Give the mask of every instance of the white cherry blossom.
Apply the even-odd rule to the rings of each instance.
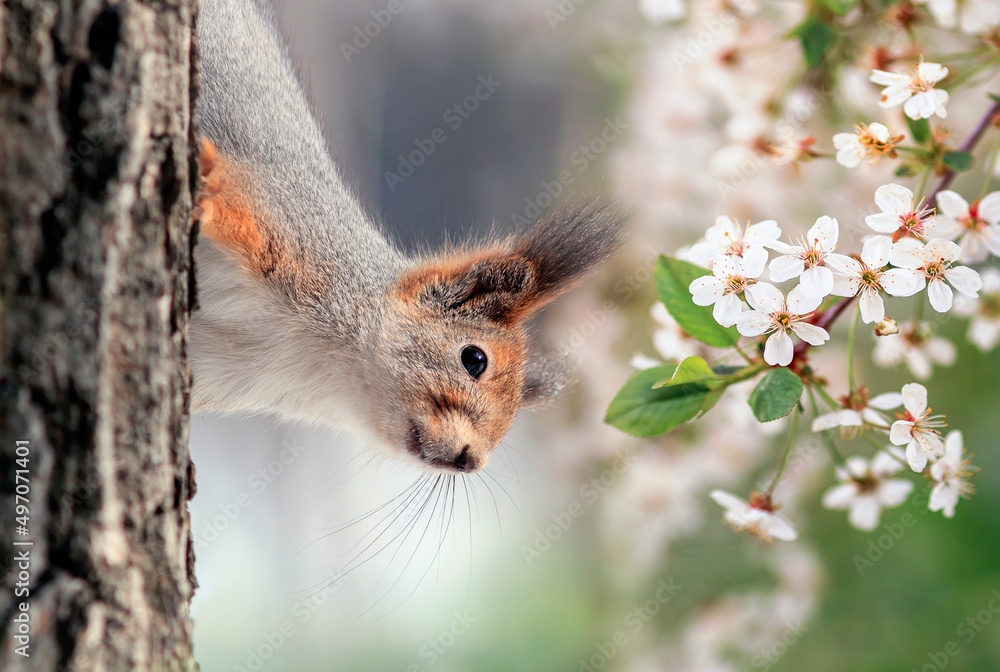
[[[939,428],[945,426],[942,416],[930,416],[931,409],[927,406],[927,389],[919,383],[909,383],[902,388],[903,405],[906,411],[904,418],[894,422],[890,429],[890,441],[897,446],[906,446],[906,459],[911,469],[916,472],[922,472],[930,458],[938,458],[942,453],[944,448]]]
[[[713,261],[726,256],[742,257],[751,250],[762,249],[780,237],[781,231],[775,220],[766,220],[750,225],[744,230],[736,219],[728,216],[721,216],[716,219],[716,223],[706,231],[704,240],[692,246],[686,256],[688,261],[711,268]]]
[[[839,236],[839,226],[837,220],[828,216],[820,216],[808,231],[804,239],[800,238],[797,244],[790,244],[778,241],[771,243],[771,248],[782,255],[772,260],[769,266],[771,281],[782,282],[798,277],[805,288],[823,298],[833,291],[834,279],[833,272],[823,265],[827,257],[836,249]]]
[[[804,341],[817,347],[831,338],[826,330],[805,321],[821,302],[821,298],[807,291],[800,285],[789,292],[787,300],[777,288],[767,283],[756,283],[746,294],[753,309],[739,314],[735,323],[740,334],[750,337],[771,334],[765,343],[764,360],[772,366],[787,366],[793,358],[794,346],[791,338],[787,332],[791,331]]]
[[[938,224],[934,231],[934,235],[952,240],[958,239],[961,250],[961,259],[967,263],[979,262],[985,260],[989,254],[1000,256],[1000,191],[993,192],[971,205],[955,191],[945,190],[937,195],[936,200],[939,211]]]
[[[892,137],[890,131],[885,125],[875,122],[869,126],[864,124],[855,125],[853,133],[837,133],[832,138],[834,146],[837,150],[836,161],[847,168],[853,168],[859,165],[863,159],[870,164],[876,164],[881,156],[887,155],[894,159],[897,155],[895,148],[895,143],[902,139],[902,136]]]
[[[839,399],[844,409],[817,416],[812,422],[812,431],[821,431],[839,427],[844,431],[859,428],[866,424],[887,429],[889,423],[884,414],[878,411],[887,411],[902,406],[902,396],[898,393],[885,393],[869,399],[867,387],[860,387],[852,394]]]
[[[910,322],[899,326],[899,333],[877,338],[872,355],[874,363],[881,368],[892,368],[904,363],[917,380],[926,381],[931,377],[933,366],[951,366],[956,358],[956,347],[951,341],[934,335],[929,322]]]
[[[923,238],[933,231],[938,222],[934,209],[921,203],[915,207],[912,191],[904,186],[894,183],[880,186],[876,191],[874,199],[876,204],[882,212],[866,216],[865,220],[869,227],[878,233],[893,234],[893,239],[898,240],[905,236]]]
[[[983,286],[977,299],[970,299],[960,295],[956,297],[954,312],[960,315],[971,318],[966,338],[983,352],[988,352],[994,349],[1000,340],[1000,271],[995,268],[985,268],[981,274]]]
[[[927,118],[936,115],[946,119],[947,113],[945,106],[950,98],[948,92],[942,89],[935,89],[934,85],[948,75],[948,68],[936,63],[920,62],[914,71],[893,73],[881,70],[873,70],[869,80],[884,87],[879,105],[885,108],[890,108],[903,104],[905,115],[914,120]]]
[[[931,465],[930,472],[931,477],[936,483],[932,490],[929,501],[929,510],[934,511],[943,511],[946,518],[952,518],[959,498],[970,496],[975,490],[968,480],[978,469],[972,466],[964,457],[965,450],[962,432],[953,429],[945,438],[944,456]]]
[[[866,323],[877,322],[885,318],[885,308],[880,289],[894,296],[909,296],[919,290],[919,284],[912,272],[896,269],[883,270],[888,264],[893,244],[887,236],[874,236],[864,243],[860,256],[860,260],[838,254],[830,254],[826,262],[834,271],[834,286],[832,291],[834,295],[847,297],[858,296],[862,320]]]
[[[955,266],[954,263],[961,260],[961,249],[956,243],[942,238],[934,238],[926,244],[912,238],[906,238],[893,245],[889,257],[891,263],[909,272],[918,284],[918,291],[923,289],[926,284],[929,303],[938,312],[948,312],[951,308],[954,301],[951,286],[969,298],[976,298],[982,286],[982,280],[977,271],[967,266]]]
[[[748,289],[763,272],[769,254],[763,247],[754,247],[746,250],[742,257],[732,256],[724,256],[716,259],[712,265],[712,274],[700,277],[691,282],[689,286],[693,302],[700,306],[714,305],[713,316],[720,325],[727,327],[733,326],[742,310],[743,304],[739,295]]]
[[[787,541],[794,541],[798,536],[790,521],[782,515],[776,512],[776,507],[768,496],[752,493],[749,502],[729,492],[717,489],[710,493],[711,498],[726,510],[724,520],[737,531],[748,531],[767,541],[771,541],[775,538]]]
[[[904,468],[898,460],[886,453],[880,452],[869,461],[859,456],[848,457],[844,466],[836,467],[836,474],[841,483],[831,488],[823,495],[822,502],[825,508],[837,510],[849,509],[848,520],[851,525],[862,531],[874,531],[879,524],[882,508],[892,508],[902,504],[913,488],[913,483],[907,480],[888,478]]]

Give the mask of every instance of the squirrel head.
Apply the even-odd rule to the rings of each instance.
[[[251,401],[237,409],[273,410],[295,418],[341,422],[378,441],[396,455],[435,472],[473,472],[483,468],[522,407],[544,403],[563,387],[565,375],[559,362],[529,353],[527,323],[537,310],[580,281],[618,248],[624,238],[623,215],[613,204],[576,203],[544,217],[523,234],[498,242],[409,262],[387,276],[385,294],[353,298],[367,315],[344,314],[344,301],[333,311],[327,305],[330,295],[346,291],[338,282],[326,243],[312,246],[309,256],[302,253],[303,246],[280,233],[273,198],[270,209],[259,200],[254,180],[216,152],[212,143],[204,141],[200,158],[201,190],[198,203],[202,234],[235,257],[249,276],[278,291],[285,304],[302,313],[303,321],[288,325],[288,334],[313,333],[314,349],[281,354],[277,363],[270,361],[271,377],[254,375],[263,360],[240,359],[223,385],[212,386],[213,366],[226,359],[207,346],[201,376],[209,381],[196,384],[196,408],[226,408],[234,391],[245,390]],[[220,284],[202,302],[214,307],[202,320],[220,327],[239,313],[242,299]],[[360,327],[350,352],[336,351],[336,376],[326,366],[331,341],[324,328]],[[295,366],[303,383],[274,384],[273,369],[277,366]],[[258,357],[271,355],[266,333],[256,345]],[[227,334],[243,338],[248,328],[239,322]]]
[[[565,385],[565,373],[558,360],[530,353],[527,322],[536,311],[583,278],[618,247],[623,237],[621,214],[613,205],[576,205],[542,219],[522,235],[495,245],[417,262],[393,287],[381,337],[385,354],[395,365],[380,377],[380,407],[371,419],[381,439],[407,459],[431,470],[449,472],[473,472],[482,468],[511,426],[520,407],[544,404]]]

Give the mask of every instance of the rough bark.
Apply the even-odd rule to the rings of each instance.
[[[189,378],[185,349],[193,291],[190,214],[196,171],[191,107],[195,89],[194,0],[9,0],[0,5],[0,307],[0,631],[0,670],[193,670],[188,604],[195,587],[187,505],[195,487],[188,449]],[[22,603],[28,603],[29,658],[19,655]],[[21,522],[15,496],[28,478],[28,519]],[[24,578],[17,556],[29,551],[28,582]],[[17,441],[28,441],[27,463],[19,460]],[[31,595],[17,595],[19,582]]]

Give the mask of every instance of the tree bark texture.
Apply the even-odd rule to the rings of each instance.
[[[195,0],[5,0],[0,6],[0,306],[0,638],[0,669],[13,671],[194,670],[188,605],[195,585],[187,506],[195,487],[188,449],[189,376],[185,349],[193,297],[191,206],[197,176],[192,104],[196,90],[196,50],[193,39]]]

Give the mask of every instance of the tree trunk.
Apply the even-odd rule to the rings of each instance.
[[[0,667],[5,670],[194,670],[188,607],[195,584],[187,507],[195,486],[188,450],[189,375],[185,350],[194,293],[190,212],[197,173],[192,107],[195,90],[194,0],[6,0],[0,7],[0,291],[0,613],[3,640]]]

